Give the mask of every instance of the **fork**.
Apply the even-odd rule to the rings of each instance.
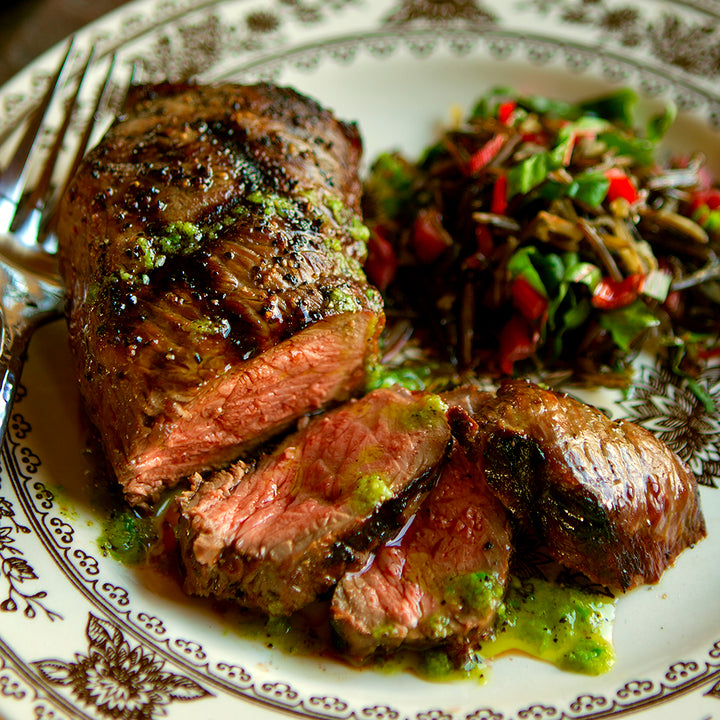
[[[71,95],[65,106],[59,126],[40,168],[33,189],[29,188],[32,166],[41,151],[41,139],[52,110],[61,101],[61,95],[66,86],[74,43],[71,39],[60,63],[41,101],[31,114],[25,131],[0,176],[0,348],[0,441],[4,439],[30,336],[39,326],[62,315],[64,308],[64,289],[59,276],[56,256],[57,242],[54,227],[54,212],[58,201],[85,153],[109,87],[114,65],[113,56],[103,82],[97,90],[93,109],[84,126],[68,170],[61,181],[53,183],[53,176],[68,128],[77,109],[81,89],[85,83],[94,57],[94,48],[89,52],[82,68],[71,87]]]

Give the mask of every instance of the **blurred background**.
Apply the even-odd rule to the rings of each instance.
[[[3,0],[0,10],[0,86],[43,52],[95,19],[126,3],[129,0]]]

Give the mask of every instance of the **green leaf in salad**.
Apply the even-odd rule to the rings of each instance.
[[[583,113],[599,117],[614,123],[618,123],[631,128],[635,121],[635,113],[638,100],[637,94],[631,88],[624,88],[617,91],[580,103],[580,108]]]
[[[508,271],[512,277],[522,276],[526,280],[539,292],[549,300],[546,324],[541,330],[545,341],[550,343],[554,357],[561,355],[563,336],[566,332],[579,326],[590,316],[591,308],[589,297],[592,290],[602,277],[600,269],[592,263],[581,261],[576,253],[543,253],[535,246],[523,246],[515,252],[508,262]],[[580,286],[586,286],[590,292],[580,292],[576,290]]]
[[[543,282],[549,296],[552,298],[558,295],[562,290],[563,281],[566,267],[563,258],[556,253],[542,253],[538,252],[534,259],[534,263]]]
[[[580,174],[575,177],[567,194],[571,198],[576,199],[594,208],[599,207],[606,197],[610,183],[607,177],[601,173],[588,172]]]
[[[504,86],[498,86],[490,90],[481,96],[476,102],[469,115],[470,120],[495,116],[498,105],[508,100],[516,100],[517,94],[515,90],[510,87]]]
[[[581,115],[581,111],[577,103],[573,103],[537,95],[530,96],[518,96],[516,99],[518,106],[528,111],[536,114],[568,120],[575,120]]]
[[[600,206],[605,198],[610,184],[608,178],[602,173],[589,172],[577,174],[569,183],[550,179],[538,190],[538,195],[545,199],[551,200],[563,197],[568,197],[582,202],[593,208]]]
[[[575,120],[564,125],[558,132],[557,137],[560,142],[564,141],[580,134],[597,134],[607,130],[613,127],[608,120],[591,115],[581,115]]]
[[[576,293],[574,286],[587,286],[591,292],[602,276],[600,269],[591,263],[580,261],[577,253],[566,253],[561,256],[551,253],[554,275],[555,287],[553,297],[548,310],[548,326],[556,333],[556,343],[555,352],[559,354],[560,348],[559,343],[565,331],[578,327],[589,315],[591,308],[588,298],[588,293]]]
[[[541,152],[527,158],[511,168],[507,173],[508,189],[508,197],[512,197],[518,194],[526,194],[542,183],[547,177],[552,167],[551,159],[549,153],[545,152]]]
[[[565,269],[564,281],[571,283],[586,285],[591,293],[595,288],[602,278],[602,272],[598,266],[592,263],[580,260],[577,253],[566,253],[564,257],[566,271]]]
[[[637,163],[644,165],[652,165],[656,148],[654,142],[646,138],[617,131],[609,131],[599,134],[598,139],[605,144],[607,148],[614,151],[616,155],[629,157]]]
[[[370,169],[370,173],[364,188],[367,200],[372,204],[375,215],[384,218],[396,218],[406,209],[413,199],[413,188],[417,173],[415,166],[409,162],[399,152],[387,152],[379,155]]]
[[[562,356],[564,338],[566,333],[583,325],[589,317],[592,311],[592,307],[587,296],[576,292],[576,286],[567,285],[561,296],[558,296],[558,301],[552,311],[553,333],[551,339],[552,359],[556,359]]]
[[[665,107],[663,112],[650,118],[647,124],[646,131],[646,136],[649,141],[655,143],[661,140],[675,121],[677,114],[677,106],[673,103],[668,103]]]
[[[633,342],[643,331],[659,325],[661,321],[642,300],[637,300],[625,307],[599,314],[598,321],[602,327],[608,331],[616,345],[624,351],[629,353]]]
[[[587,298],[579,298],[570,288],[565,297],[570,299],[567,307],[563,309],[561,316],[559,325],[563,331],[572,330],[582,325],[588,318],[592,310],[592,306]]]
[[[512,278],[523,277],[536,291],[548,298],[548,293],[543,280],[535,265],[534,260],[541,255],[538,248],[534,246],[523,246],[514,253],[509,260],[507,268]]]

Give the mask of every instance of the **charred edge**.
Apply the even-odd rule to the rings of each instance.
[[[486,440],[483,454],[487,482],[503,501],[510,511],[524,519],[535,523],[536,504],[542,489],[540,478],[545,459],[543,452],[535,441],[521,434],[498,431],[490,434]]]
[[[448,408],[447,415],[448,422],[450,426],[452,434],[465,449],[470,450],[480,450],[476,446],[480,428],[476,420],[465,410],[461,406],[453,405]]]
[[[251,138],[248,129],[228,120],[216,120],[208,125],[209,132],[223,148],[227,148],[231,150],[236,171],[243,184],[245,193],[251,193],[260,190],[270,190],[276,192],[288,193],[294,191],[297,182],[288,177],[286,169],[272,160],[272,155],[280,157],[287,153],[282,137],[275,132],[255,138]]]
[[[378,508],[375,512],[360,529],[344,541],[351,553],[365,551],[385,541],[401,528],[403,524],[407,521],[406,512],[408,508],[418,497],[426,494],[434,487],[438,480],[448,451],[452,443],[448,443],[442,460],[414,481],[399,494]]]
[[[581,489],[569,490],[546,482],[543,499],[537,507],[544,527],[552,523],[557,523],[561,532],[572,537],[573,541],[581,544],[589,554],[599,557],[607,553],[610,545],[616,544],[618,539],[611,521],[606,511],[596,498],[584,494]]]
[[[627,587],[638,570],[638,559],[633,551],[622,550],[614,525],[606,510],[596,498],[577,487],[570,489],[558,485],[542,451],[535,441],[518,433],[494,432],[487,440],[485,450],[486,476],[489,484],[508,508],[532,532],[544,539],[557,533],[562,542],[567,542],[582,550],[582,554],[594,559],[601,565],[607,564],[609,556],[613,558],[617,571],[617,581],[621,587]]]

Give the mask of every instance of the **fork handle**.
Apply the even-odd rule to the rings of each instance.
[[[28,339],[25,333],[13,333],[3,326],[2,338],[3,342],[2,354],[0,361],[0,439],[4,439],[6,433],[22,370],[25,352],[27,348]]]

